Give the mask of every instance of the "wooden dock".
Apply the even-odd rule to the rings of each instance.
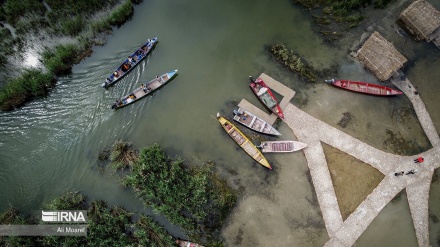
[[[291,128],[298,140],[308,145],[304,152],[310,172],[327,231],[330,239],[323,245],[327,247],[352,246],[386,205],[405,188],[407,195],[416,235],[419,246],[429,246],[429,215],[428,208],[429,192],[432,176],[435,169],[440,167],[440,138],[428,113],[419,95],[415,93],[414,86],[407,80],[394,80],[393,82],[411,101],[423,128],[434,148],[414,156],[403,156],[387,153],[371,146],[313,117],[289,102],[296,93],[263,73],[260,76],[270,88],[283,96],[280,105],[285,115],[284,122]],[[323,148],[322,143],[332,146],[370,165],[383,173],[385,177],[348,218],[344,221],[341,214]],[[252,112],[272,124],[277,119],[275,114],[270,115],[243,99],[238,106]],[[394,171],[408,171],[417,167],[418,172],[411,176],[395,177]],[[422,156],[426,159],[422,166],[415,167],[413,160],[418,156]]]
[[[284,97],[282,99],[279,103],[282,110],[283,110],[294,96],[296,92],[291,89],[267,75],[263,73],[258,77],[264,81],[269,88]],[[252,104],[246,100],[242,99],[238,106],[243,109],[248,111],[263,119],[265,121],[271,125],[273,125],[277,119],[277,115],[273,113],[269,114],[257,107]]]

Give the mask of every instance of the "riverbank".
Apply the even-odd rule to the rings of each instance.
[[[0,44],[4,49],[0,54],[0,68],[13,68],[0,75],[0,110],[6,111],[15,109],[34,98],[46,95],[55,84],[58,77],[67,75],[71,72],[72,66],[91,54],[93,46],[105,44],[104,34],[111,32],[113,27],[121,25],[131,18],[134,12],[133,5],[142,2],[141,0],[128,0],[121,2],[115,0],[109,1],[96,0],[75,2],[67,2],[61,5],[56,1],[37,2],[28,0],[17,3],[13,1],[7,1],[0,6],[0,31],[3,37]],[[31,56],[27,54],[38,47],[39,53]]]
[[[319,1],[303,0],[293,0],[294,3],[301,5],[306,10],[307,10],[318,28],[318,32],[323,36],[324,40],[330,43],[333,43],[341,38],[352,29],[360,25],[364,20],[370,18],[367,14],[373,9],[384,9],[391,0],[376,0],[372,1],[368,0],[341,1],[323,0]]]

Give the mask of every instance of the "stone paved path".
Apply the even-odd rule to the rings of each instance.
[[[280,83],[264,74],[262,74],[269,83],[271,88],[286,97],[281,101],[285,117],[284,121],[292,129],[298,140],[309,145],[304,151],[324,220],[330,239],[324,246],[331,247],[352,246],[383,208],[402,190],[405,188],[418,243],[422,247],[429,246],[429,232],[428,209],[429,191],[434,170],[440,167],[440,138],[422,100],[409,80],[395,80],[391,81],[411,100],[422,127],[434,148],[414,156],[400,156],[381,151],[313,117],[290,103],[290,98],[294,96],[294,91],[286,87]],[[384,174],[385,178],[378,185],[345,221],[343,221],[323,149],[321,143],[325,143],[338,149],[374,167]],[[399,177],[394,176],[394,171],[408,171],[414,169],[418,170],[417,174]],[[275,114],[269,115],[260,110],[258,115],[271,121]],[[413,160],[419,156],[423,156],[426,161],[421,165],[415,164]],[[245,100],[239,103],[245,108],[255,107]]]
[[[324,220],[330,239],[324,246],[352,246],[359,237],[384,207],[402,190],[407,188],[408,199],[419,245],[424,246],[429,246],[428,224],[428,203],[429,191],[433,170],[439,167],[440,163],[430,162],[439,160],[440,152],[439,146],[421,154],[426,160],[423,166],[416,165],[413,160],[418,156],[400,156],[384,152],[366,144],[323,122],[311,116],[290,103],[284,110],[286,123],[293,130],[299,141],[307,143],[308,147],[304,151],[322,212]],[[343,223],[337,200],[321,143],[322,141],[374,167],[384,174],[385,178]],[[415,168],[419,171],[412,176],[394,177],[394,171],[408,171]]]

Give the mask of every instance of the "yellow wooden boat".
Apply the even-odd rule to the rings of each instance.
[[[234,141],[249,155],[256,161],[263,166],[269,169],[272,169],[270,165],[267,160],[260,151],[242,132],[235,126],[229,121],[218,113],[217,114],[217,118],[220,123],[225,130]]]

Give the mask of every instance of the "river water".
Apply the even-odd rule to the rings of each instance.
[[[218,172],[242,192],[239,202],[222,234],[229,246],[264,246],[275,242],[280,246],[322,246],[328,239],[302,152],[282,156],[267,155],[275,170],[269,171],[257,165],[232,142],[213,117],[218,112],[230,118],[237,102],[244,98],[258,106],[262,106],[248,87],[248,75],[257,76],[263,72],[297,91],[292,102],[310,114],[379,149],[408,155],[423,151],[430,147],[406,97],[372,98],[338,90],[322,83],[306,84],[275,62],[268,51],[268,45],[281,42],[301,55],[316,68],[333,68],[334,73],[325,76],[378,82],[348,55],[349,42],[339,47],[329,47],[314,30],[309,16],[289,1],[196,1],[188,0],[178,1],[148,0],[135,7],[135,14],[131,20],[108,36],[106,45],[94,48],[93,55],[74,67],[71,75],[60,80],[48,96],[31,102],[15,112],[0,112],[0,212],[11,206],[26,211],[42,208],[43,203],[69,190],[79,190],[92,199],[99,199],[134,210],[145,211],[143,205],[131,192],[120,187],[118,176],[107,170],[103,175],[96,167],[99,152],[117,140],[131,141],[136,148],[158,143],[169,155],[183,158],[189,163],[197,165],[212,160],[216,162]],[[388,37],[395,42],[404,44],[402,48],[417,47],[407,52],[410,60],[405,72],[418,89],[438,129],[440,129],[439,99],[436,95],[439,73],[430,69],[439,66],[438,53],[433,46],[414,42],[408,38],[402,38],[388,26]],[[406,197],[402,196],[397,202],[388,205],[357,242],[355,246],[370,246],[373,239],[376,246],[389,246],[397,241],[402,246],[413,246],[416,242]],[[136,81],[148,81],[157,75],[179,68],[178,77],[152,96],[115,112],[109,108],[115,99],[124,95],[139,85]],[[121,61],[149,38],[159,37],[159,42],[151,55],[122,80],[107,90],[100,87],[101,83]],[[431,196],[431,214],[439,218],[439,198],[438,193]],[[354,118],[346,129],[337,125],[344,112],[350,112]],[[437,246],[438,223],[433,217],[430,232],[433,246]],[[284,123],[276,123],[277,127],[286,139],[296,137]],[[433,184],[433,191],[438,189],[438,184]]]

